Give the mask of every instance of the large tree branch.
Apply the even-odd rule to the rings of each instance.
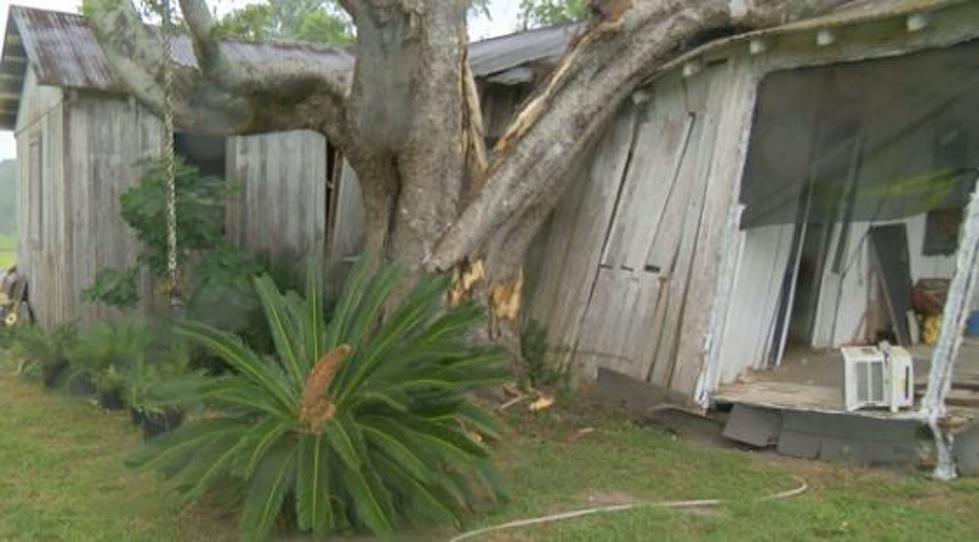
[[[161,117],[164,109],[164,90],[160,83],[165,61],[160,35],[142,23],[140,12],[127,0],[94,0],[87,5],[95,14],[88,19],[116,76],[138,101]],[[238,120],[233,112],[235,103],[223,96],[223,108],[213,108],[205,105],[213,96],[201,96],[198,90],[198,72],[190,68],[174,63],[170,65],[174,75],[174,94],[172,101],[176,120],[182,127],[204,131],[228,131]]]
[[[336,70],[326,70],[301,60],[298,56],[284,55],[280,61],[247,64],[233,60],[225,51],[226,47],[213,32],[213,22],[204,0],[180,0],[199,68],[195,69],[175,62],[170,63],[175,75],[172,99],[177,123],[181,128],[224,133],[245,133],[299,129],[310,129],[325,133],[333,143],[342,146],[346,138],[344,105],[350,82],[349,66],[339,62]],[[146,26],[130,0],[94,0],[91,6],[96,12],[89,20],[106,56],[116,75],[138,100],[158,114],[162,114],[163,105],[162,72],[164,60],[160,33]],[[336,55],[345,57],[346,53],[338,51]]]
[[[682,44],[692,42],[706,31],[719,28],[757,28],[768,27],[826,11],[842,4],[844,0],[702,0],[695,2],[667,0],[608,0],[605,5],[616,7],[591,22],[534,98],[528,102],[497,145],[484,188],[447,232],[427,264],[432,270],[446,270],[472,255],[483,251],[497,232],[509,224],[518,223],[527,211],[542,212],[542,202],[557,200],[548,196],[562,191],[568,182],[568,171],[574,156],[584,151],[591,139],[630,94],[662,66],[682,52]]]
[[[179,0],[194,48],[199,67],[204,76],[218,85],[229,94],[240,97],[247,101],[250,110],[249,123],[266,129],[279,118],[317,119],[314,126],[303,122],[299,127],[320,129],[325,132],[335,144],[342,144],[346,139],[344,124],[345,102],[350,80],[346,67],[332,71],[324,70],[321,66],[287,57],[257,66],[234,63],[224,51],[224,45],[214,31],[214,22],[205,0]],[[272,104],[286,104],[305,113],[300,117],[285,112]],[[275,114],[269,114],[269,109],[273,109]]]

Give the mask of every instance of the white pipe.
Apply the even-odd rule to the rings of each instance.
[[[667,508],[671,509],[715,507],[731,500],[706,499],[704,500],[682,500],[645,502],[605,506],[572,511],[534,518],[513,521],[506,523],[473,530],[459,535],[451,539],[450,542],[459,542],[477,537],[492,532],[551,523],[593,515],[640,509],[655,508]],[[786,499],[800,495],[810,488],[804,480],[796,478],[800,486],[790,490],[768,495],[757,500],[761,502]]]

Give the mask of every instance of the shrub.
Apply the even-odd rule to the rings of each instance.
[[[68,366],[68,352],[73,346],[77,340],[77,329],[74,324],[64,324],[56,328],[50,333],[37,326],[22,326],[17,328],[14,337],[14,355],[22,359],[18,372],[30,378],[40,378],[46,386],[53,387],[59,383],[63,372]]]
[[[139,301],[138,275],[139,267],[121,269],[105,268],[98,270],[94,283],[82,291],[82,298],[87,301],[100,302],[112,307],[121,308],[129,308],[135,306]]]
[[[149,329],[144,323],[127,321],[116,325],[100,322],[79,336],[77,341],[67,355],[71,366],[70,379],[85,378],[90,379],[100,394],[117,394],[121,397],[126,376],[132,366],[142,364],[153,338]]]
[[[570,387],[571,373],[567,366],[553,362],[549,356],[555,349],[550,348],[546,341],[546,330],[535,320],[529,319],[521,333],[521,362],[531,387],[539,389],[555,388],[559,391],[566,392]]]
[[[241,525],[245,538],[265,537],[278,519],[294,520],[297,528],[318,534],[349,529],[389,533],[408,519],[458,524],[478,494],[476,481],[493,497],[500,495],[484,441],[496,438],[497,426],[492,417],[467,399],[467,393],[504,377],[500,349],[470,344],[465,337],[483,316],[472,303],[447,309],[443,302],[447,284],[441,277],[422,280],[380,324],[386,302],[399,277],[391,267],[371,275],[363,262],[351,273],[329,322],[324,319],[318,269],[307,273],[306,299],[294,293],[281,294],[268,276],[255,281],[275,341],[275,356],[264,357],[247,348],[239,338],[201,323],[183,322],[177,331],[223,358],[235,371],[224,376],[188,379],[166,391],[171,405],[198,400],[206,405],[208,415],[152,442],[133,459],[134,466],[157,469],[173,477],[185,496],[193,499],[222,481],[238,480],[245,489]]]
[[[101,397],[117,399],[123,406],[128,406],[138,414],[137,421],[149,416],[166,414],[171,410],[155,403],[154,391],[168,382],[188,374],[188,353],[182,341],[174,340],[165,327],[153,330],[147,323],[137,320],[127,320],[115,324],[97,323],[89,330],[81,334],[68,355],[71,379],[86,379],[94,384]]]
[[[207,250],[219,245],[224,241],[224,208],[227,197],[234,189],[225,179],[201,174],[197,168],[178,158],[176,165],[176,189],[177,243],[180,250],[178,255],[179,263],[183,266],[187,257],[194,251]],[[148,265],[155,275],[162,276],[166,273],[167,253],[167,234],[166,199],[167,183],[166,166],[164,160],[153,160],[145,163],[146,170],[138,185],[126,191],[120,199],[122,217],[134,230],[144,249],[140,257],[140,262]]]

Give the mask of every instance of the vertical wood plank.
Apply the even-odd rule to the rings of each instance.
[[[608,231],[616,199],[625,169],[634,133],[635,111],[625,107],[598,140],[593,151],[591,164],[574,183],[557,208],[551,224],[551,236],[547,243],[538,291],[534,293],[531,308],[531,316],[546,327],[548,345],[557,351],[558,362],[568,362],[571,358],[583,317],[594,287],[602,250]]]
[[[692,396],[703,369],[708,347],[707,336],[715,330],[708,330],[710,312],[714,306],[714,295],[718,288],[718,267],[723,249],[724,232],[727,225],[731,206],[737,197],[747,153],[748,138],[757,92],[757,80],[749,60],[742,58],[725,67],[725,76],[718,76],[719,88],[711,90],[708,107],[718,112],[718,122],[712,144],[715,150],[707,159],[710,163],[705,203],[697,231],[696,247],[692,266],[698,271],[692,274],[688,288],[688,304],[682,324],[682,335],[677,354],[677,363],[670,385],[673,389]]]

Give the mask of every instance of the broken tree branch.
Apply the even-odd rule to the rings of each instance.
[[[708,31],[723,28],[749,29],[767,27],[830,10],[842,4],[844,0],[814,0],[803,3],[790,0],[704,0],[697,2],[677,2],[656,0],[616,1],[616,6],[592,20],[534,98],[528,102],[497,145],[484,188],[468,206],[442,239],[427,264],[430,270],[445,270],[481,251],[502,226],[539,205],[547,194],[567,187],[570,164],[629,95],[657,72],[659,68],[697,42],[697,37]]]

